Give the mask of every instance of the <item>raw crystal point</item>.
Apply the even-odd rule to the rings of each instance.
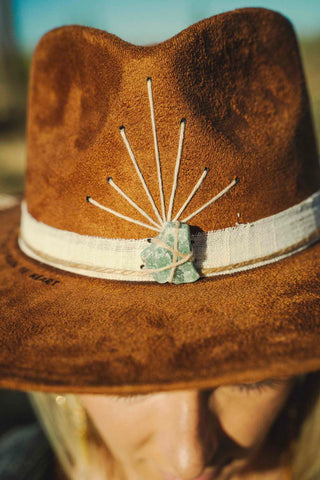
[[[151,241],[151,245],[141,252],[141,258],[144,263],[146,269],[158,269],[167,266],[172,265],[174,254],[163,246],[158,245]],[[189,260],[184,263],[176,267],[173,276],[172,282],[177,284],[194,282],[199,279],[199,275],[193,264],[192,260]],[[177,251],[187,256],[191,252],[190,233],[190,229],[188,224],[178,222],[178,236]],[[177,222],[172,221],[165,223],[164,227],[160,234],[152,240],[160,239],[160,240],[173,249],[174,249]],[[154,280],[160,283],[167,283],[170,279],[172,268],[168,268],[158,272],[151,273]],[[176,261],[180,261],[184,258],[178,255]]]

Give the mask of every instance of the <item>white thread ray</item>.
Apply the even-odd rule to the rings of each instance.
[[[193,189],[185,202],[182,206],[177,214],[173,220],[174,221],[178,220],[181,215],[194,196],[201,186],[209,170],[208,168],[205,168],[198,181]]]
[[[219,198],[225,194],[229,190],[237,183],[238,183],[238,178],[235,178],[228,186],[211,199],[201,207],[191,214],[183,219],[182,222],[187,222],[201,212]]]
[[[161,204],[163,220],[165,223],[166,217],[165,204],[163,186],[161,169],[160,158],[158,143],[156,127],[155,118],[155,114],[153,101],[152,86],[152,81],[150,77],[148,77],[147,80],[148,93],[150,106],[151,116],[152,127],[154,139],[155,154],[157,167],[158,177],[159,188],[160,192]]]
[[[181,160],[182,155],[182,151],[184,139],[185,128],[186,122],[184,118],[181,122],[180,129],[180,134],[178,150],[175,167],[174,174],[174,178],[171,195],[169,205],[167,219],[169,221],[171,221],[174,202],[177,187],[178,183],[178,178]]]
[[[128,140],[125,133],[125,127],[123,126],[121,127],[120,128],[120,132],[126,146],[127,150],[136,170],[142,184],[157,217],[161,225],[163,225],[163,220],[156,205],[148,187],[142,174]]]
[[[108,178],[108,182],[119,194],[154,226],[152,226],[140,221],[124,215],[108,207],[103,206],[89,196],[87,198],[88,202],[118,217],[130,222],[158,232],[161,232],[165,222],[172,221],[172,216],[173,209],[179,177],[185,131],[186,120],[182,119],[180,123],[180,132],[178,149],[173,178],[173,183],[169,203],[168,211],[166,214],[162,174],[155,118],[155,113],[153,100],[152,83],[151,77],[147,77],[147,85],[150,108],[152,128],[153,132],[155,153],[161,202],[162,217],[157,207],[138,164],[132,149],[126,135],[124,126],[120,126],[120,132],[130,157],[133,163],[137,173],[160,224],[154,220],[115,183],[111,177]],[[228,191],[234,185],[239,181],[237,176],[227,187],[211,199],[190,215],[184,218],[181,222],[185,223],[200,213]],[[208,168],[206,167],[193,189],[175,217],[173,221],[179,221],[180,216],[197,192],[203,183],[208,172]],[[172,279],[174,272],[174,268],[171,273],[170,278]]]
[[[160,228],[156,228],[143,222],[141,222],[130,217],[123,215],[122,214],[102,205],[90,197],[87,197],[87,201],[92,204],[103,210],[104,210],[129,222],[137,224],[144,227],[155,231],[160,232],[161,230]]]
[[[152,218],[127,195],[113,180],[110,176],[108,179],[108,183],[122,196],[127,200],[129,204],[130,204],[147,219],[149,220],[149,222],[160,229],[161,229],[161,225],[157,224]]]

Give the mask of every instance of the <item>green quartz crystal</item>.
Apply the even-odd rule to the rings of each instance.
[[[177,251],[183,254],[188,254],[191,252],[190,231],[189,224],[172,221],[164,224],[164,228],[156,238],[161,240],[174,250],[176,224],[179,224],[178,236]],[[151,245],[141,252],[141,258],[146,269],[157,269],[163,267],[168,266],[173,264],[173,253],[164,247],[154,244],[151,239]],[[200,278],[199,274],[195,268],[192,259],[176,267],[173,277],[172,283],[178,284],[194,282]],[[160,283],[165,283],[169,281],[171,274],[172,268],[170,268],[157,272],[151,273],[154,280]],[[178,261],[184,257],[178,255],[177,260]]]

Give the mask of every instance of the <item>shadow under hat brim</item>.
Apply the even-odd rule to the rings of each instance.
[[[132,393],[191,388],[208,388],[223,384],[229,384],[304,373],[320,369],[320,242],[281,261],[247,271],[203,279],[191,284],[177,285],[105,280],[72,274],[37,262],[24,255],[17,244],[20,219],[20,205],[0,212],[0,386],[13,389],[83,393]]]

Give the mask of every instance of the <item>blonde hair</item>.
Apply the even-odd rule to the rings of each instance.
[[[28,392],[31,403],[40,422],[51,444],[57,458],[66,476],[71,480],[104,480],[108,478],[115,480],[123,480],[127,478],[122,469],[117,463],[76,395],[72,394],[61,395],[52,393]],[[291,468],[291,480],[320,480],[320,371],[302,376],[297,376],[301,383],[294,390],[285,406],[282,417],[287,418],[290,432],[294,431],[294,435],[287,452]],[[270,435],[275,434],[271,430]]]
[[[292,471],[292,480],[320,480],[320,371],[307,375],[302,391],[300,393],[301,398],[297,402],[304,407],[299,409],[299,418],[297,419],[298,429],[298,435],[293,446]]]
[[[77,395],[71,394],[62,394],[35,392],[27,392],[32,406],[41,425],[49,440],[58,461],[68,479],[73,480],[103,480],[110,478],[117,480],[124,480],[125,477],[116,473],[115,463],[110,451],[101,438],[92,421],[84,408],[81,404]]]

